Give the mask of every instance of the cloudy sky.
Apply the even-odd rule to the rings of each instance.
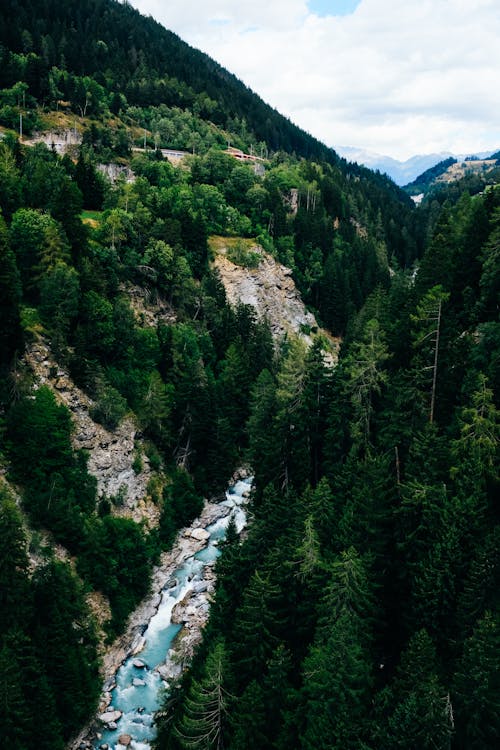
[[[130,0],[143,14],[149,14],[234,73],[271,105],[329,145],[362,147],[401,159],[417,154],[451,150],[457,154],[500,148],[500,0]]]

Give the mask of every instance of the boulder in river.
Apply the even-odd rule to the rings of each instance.
[[[140,669],[146,669],[147,667],[146,663],[140,659],[134,659],[132,663],[135,668]]]
[[[196,581],[193,585],[193,592],[196,594],[202,593],[207,591],[209,585],[207,581],[203,580],[199,581]]]
[[[118,740],[119,744],[125,747],[128,747],[131,743],[132,739],[130,735],[128,734],[123,734],[119,736]]]
[[[136,687],[145,686],[146,684],[145,680],[138,678],[134,678],[132,682],[133,686]]]
[[[139,633],[134,640],[131,648],[131,652],[133,656],[134,656],[141,652],[144,648],[146,643],[146,639]]]
[[[205,541],[209,539],[210,535],[210,534],[206,529],[199,527],[200,528],[193,529],[190,534],[191,538],[195,539],[199,541]]]
[[[182,672],[182,667],[180,664],[169,662],[163,664],[158,666],[156,670],[164,681],[168,682],[179,677]]]
[[[104,723],[109,725],[118,721],[122,717],[122,712],[118,710],[110,710],[103,713],[99,716],[100,721]]]

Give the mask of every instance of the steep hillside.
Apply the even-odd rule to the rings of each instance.
[[[461,183],[462,187],[457,192],[462,192],[466,185],[471,193],[476,193],[488,185],[496,184],[500,177],[500,170],[494,155],[490,158],[484,159],[478,159],[471,157],[464,160],[458,160],[451,157],[441,162],[417,177],[415,181],[405,186],[404,190],[413,197],[419,196],[419,202],[429,194],[437,194],[441,191],[446,191],[447,187],[453,187],[453,183]]]
[[[259,320],[268,322],[273,337],[279,345],[285,337],[300,338],[309,348],[318,336],[322,337],[325,350],[325,360],[333,366],[338,352],[339,340],[334,338],[326,331],[320,328],[314,315],[306,309],[292,278],[292,271],[277,261],[259,245],[237,238],[210,238],[209,246],[214,256],[213,265],[220,277],[225,289],[228,301],[234,307],[241,305],[248,305],[254,309]]]
[[[449,157],[449,158],[442,160],[420,174],[411,182],[404,186],[405,191],[410,195],[415,196],[425,192],[434,181],[442,176],[447,171],[449,167],[456,163],[456,159]]]
[[[143,441],[138,435],[138,429],[134,419],[127,415],[112,429],[107,429],[91,417],[97,406],[72,380],[65,369],[56,363],[46,342],[39,340],[27,346],[23,360],[33,375],[37,386],[46,385],[50,387],[58,401],[70,410],[74,426],[72,433],[72,445],[75,451],[85,451],[88,455],[88,471],[97,481],[98,498],[119,498],[119,505],[112,511],[118,516],[128,517],[137,522],[144,522],[156,527],[159,517],[159,509],[151,500],[149,487],[153,486],[150,464]]]
[[[36,116],[31,110],[32,100],[56,110],[58,100],[70,101],[74,112],[83,116],[103,114],[102,93],[108,93],[112,113],[120,114],[127,106],[146,109],[137,125],[142,128],[150,123],[152,110],[158,106],[186,110],[202,121],[209,120],[225,130],[230,138],[246,149],[252,144],[258,151],[284,151],[315,160],[326,161],[339,167],[344,174],[350,173],[370,182],[372,191],[388,191],[396,201],[404,201],[404,196],[387,177],[373,174],[362,166],[347,163],[332,150],[296,126],[265,103],[233,75],[204,54],[191,47],[152,19],[142,16],[128,4],[109,0],[70,0],[62,6],[55,0],[6,0],[0,9],[0,87],[8,88],[16,85],[19,90],[5,101],[4,121],[17,128],[19,120],[19,103],[23,104],[26,130],[36,122]],[[29,86],[24,94],[18,87],[21,80]]]
[[[85,745],[148,746],[156,731],[150,727],[168,681],[165,705],[158,715],[158,750],[266,747],[275,750],[496,748],[498,737],[498,536],[500,343],[498,281],[500,189],[476,174],[432,190],[420,208],[388,179],[347,163],[276,113],[213,62],[125,4],[106,0],[6,0],[0,7],[0,696],[3,743],[13,750],[61,750],[76,740],[99,705],[103,670],[110,675],[124,656],[144,647],[144,662],[128,664],[111,699],[107,683],[101,705],[108,708]],[[252,467],[244,488],[224,493],[237,467]],[[157,613],[153,646],[145,643],[147,619]],[[248,504],[249,530],[240,538],[243,507]],[[336,357],[325,358],[325,338]]]
[[[334,153],[267,105],[235,77],[201,52],[191,47],[150,18],[146,18],[129,5],[109,0],[70,0],[62,6],[55,0],[40,2],[36,0],[5,0],[0,10],[0,40],[5,49],[18,53],[34,53],[40,57],[29,60],[30,69],[28,74],[32,83],[30,93],[43,102],[52,97],[50,70],[64,61],[64,67],[79,77],[92,76],[102,86],[114,91],[117,96],[123,94],[132,106],[153,106],[161,104],[199,109],[202,115],[229,129],[231,119],[238,118],[242,128],[249,127],[257,141],[265,141],[272,150],[295,151],[303,156],[336,160]],[[9,87],[21,79],[12,58],[3,59],[0,86]],[[85,92],[81,104],[85,106]]]

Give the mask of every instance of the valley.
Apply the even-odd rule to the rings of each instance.
[[[10,750],[247,750],[252,747],[273,750],[492,750],[498,746],[499,595],[500,357],[499,287],[500,179],[495,159],[434,164],[404,191],[385,175],[348,161],[277,112],[228,71],[153,20],[116,0],[5,0],[0,7],[0,681],[3,741]]]

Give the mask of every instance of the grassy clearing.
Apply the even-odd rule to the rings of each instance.
[[[213,255],[224,255],[233,263],[240,266],[250,268],[254,268],[258,266],[260,262],[262,254],[260,249],[254,239],[249,238],[213,236],[209,238],[209,247]]]
[[[83,223],[93,227],[97,227],[100,223],[101,217],[103,212],[95,210],[85,210],[81,212],[80,217]]]

